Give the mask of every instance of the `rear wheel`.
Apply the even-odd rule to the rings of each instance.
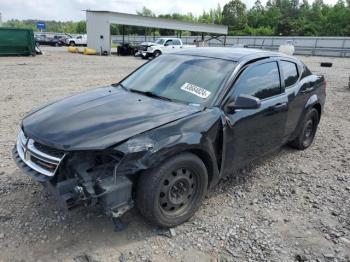
[[[309,147],[312,143],[316,134],[317,129],[319,121],[319,115],[318,111],[314,108],[311,108],[307,113],[303,121],[297,137],[292,141],[288,144],[291,146],[298,149],[303,150]]]
[[[136,195],[136,203],[142,215],[152,223],[164,227],[170,227],[178,225],[188,220],[197,210],[206,194],[208,182],[208,177],[206,168],[203,162],[197,156],[190,153],[185,153],[171,158],[160,166],[141,175],[138,184]]]

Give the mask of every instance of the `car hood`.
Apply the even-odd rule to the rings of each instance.
[[[153,42],[143,42],[139,45],[144,46],[151,46],[158,45]]]
[[[32,112],[23,119],[22,126],[24,133],[29,137],[42,144],[63,150],[79,150],[104,149],[114,145],[131,137],[157,127],[195,113],[201,110],[201,108],[184,104],[170,102],[145,96],[130,92],[120,88],[110,86],[93,90],[69,97],[42,107]]]

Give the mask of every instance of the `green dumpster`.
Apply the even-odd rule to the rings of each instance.
[[[34,30],[28,29],[6,28],[0,27],[0,56],[7,56],[16,55],[20,56],[31,55],[36,55],[35,47],[35,43],[33,31]]]

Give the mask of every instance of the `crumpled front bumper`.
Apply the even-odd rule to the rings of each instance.
[[[67,177],[62,179],[61,173],[59,175],[58,168],[66,154],[60,155],[59,159],[56,155],[47,154],[54,151],[48,151],[44,145],[34,145],[34,141],[24,136],[23,132],[20,132],[17,142],[12,151],[13,158],[16,164],[23,172],[42,184],[56,200],[58,207],[65,209],[73,207],[83,203],[90,205],[101,204],[106,214],[116,217],[120,216],[133,206],[132,193],[133,182],[124,175],[109,176],[95,180],[92,180],[84,175],[84,169],[77,169],[74,177]],[[61,179],[56,179],[58,174]]]
[[[12,150],[12,156],[16,164],[23,172],[31,177],[35,180],[41,182],[45,182],[49,181],[51,177],[44,175],[36,171],[28,166],[21,158],[17,150],[16,146],[14,146]]]

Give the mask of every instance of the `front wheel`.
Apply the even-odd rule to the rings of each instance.
[[[72,41],[68,44],[71,46],[75,46],[75,42],[73,41]]]
[[[162,54],[161,51],[157,50],[154,52],[154,56],[155,58],[161,55]]]
[[[293,147],[298,149],[303,150],[309,147],[312,143],[316,134],[317,129],[319,121],[319,115],[318,111],[314,108],[312,108],[306,113],[305,118],[304,118],[297,136],[293,141],[289,142],[289,145]]]
[[[208,176],[206,168],[201,159],[195,155],[190,153],[184,153],[169,159],[161,165],[142,174],[138,182],[136,197],[136,204],[142,215],[152,223],[162,227],[172,227],[183,223],[193,216],[204,198],[207,191],[208,181]]]

